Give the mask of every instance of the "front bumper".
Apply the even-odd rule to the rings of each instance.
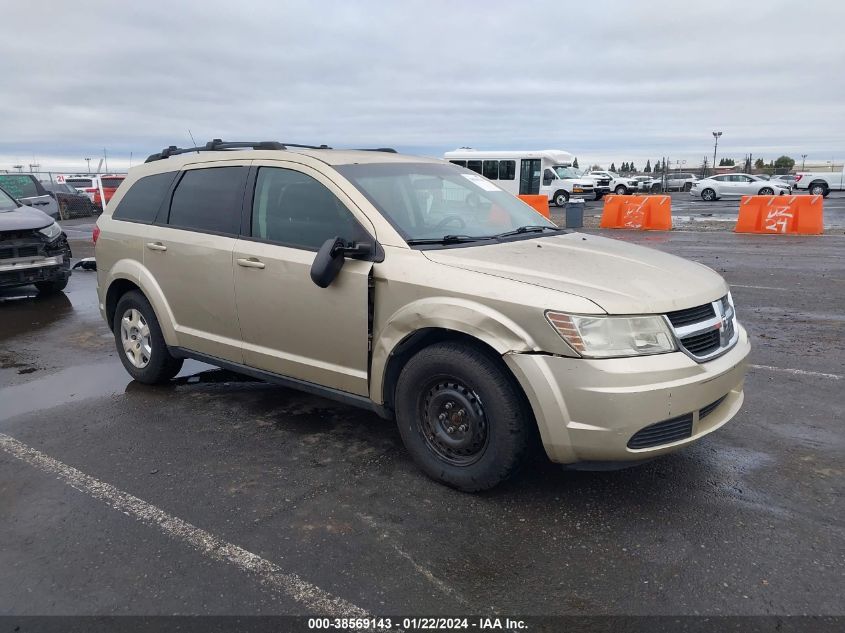
[[[20,241],[0,243],[0,250],[4,250],[6,255],[16,255],[18,257],[0,258],[0,288],[16,287],[46,281],[56,281],[68,278],[71,274],[70,265],[72,253],[64,235],[51,244],[44,244],[40,242],[32,242]],[[39,253],[25,256],[21,247],[33,249],[37,249]]]
[[[743,401],[743,386],[750,346],[746,331],[740,325],[738,342],[728,353],[706,363],[697,363],[681,352],[660,355],[615,359],[590,359],[519,353],[505,354],[504,359],[523,388],[533,409],[546,452],[552,461],[569,464],[585,461],[634,461],[647,459],[682,448],[727,423],[738,411]],[[628,444],[634,434],[648,426],[687,414],[692,414],[692,429],[689,437],[643,449],[629,449]],[[724,398],[706,417],[699,416],[699,410]]]

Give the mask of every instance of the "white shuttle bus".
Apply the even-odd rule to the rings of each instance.
[[[593,179],[583,177],[572,166],[575,157],[566,151],[558,150],[514,151],[485,151],[468,148],[461,149],[444,153],[444,158],[450,162],[474,171],[492,181],[502,188],[516,195],[544,194],[557,206],[563,206],[572,197],[600,197]]]

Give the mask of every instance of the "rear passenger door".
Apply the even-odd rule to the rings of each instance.
[[[248,166],[225,163],[205,163],[185,170],[178,179],[167,204],[163,205],[155,224],[149,228],[143,251],[143,262],[161,289],[171,313],[167,318],[172,318],[180,347],[232,362],[242,363],[240,332],[235,306],[232,255],[239,231]]]
[[[248,187],[249,213],[245,214],[243,235],[235,247],[235,292],[243,343],[244,363],[252,367],[358,395],[368,395],[369,323],[369,284],[372,261],[347,258],[338,276],[327,288],[320,288],[310,279],[310,270],[318,249],[327,239],[340,237],[348,241],[366,241],[375,245],[374,229],[365,218],[352,212],[353,203],[324,175],[308,167],[292,163],[276,162],[254,168]]]

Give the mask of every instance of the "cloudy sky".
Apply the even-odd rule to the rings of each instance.
[[[491,149],[562,148],[577,154],[582,165],[632,160],[639,166],[662,155],[694,165],[713,153],[712,130],[723,130],[718,154],[739,158],[749,151],[768,160],[784,153],[816,162],[845,159],[845,3],[840,0],[741,2],[524,1],[458,0],[329,2],[324,0],[84,2],[32,1],[5,5],[0,42],[5,82],[0,105],[0,170],[37,161],[45,169],[80,171],[89,155],[94,166],[106,147],[113,172],[169,144],[189,145],[188,129],[200,144],[211,138],[326,143],[336,147],[390,145],[404,151],[432,155],[461,146]]]

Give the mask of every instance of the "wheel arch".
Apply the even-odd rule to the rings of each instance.
[[[139,290],[151,304],[163,336],[167,345],[172,346],[178,345],[173,314],[160,287],[151,274],[137,262],[130,260],[124,260],[116,263],[112,268],[105,295],[104,309],[109,329],[112,328],[115,310],[120,299],[124,294],[133,290]]]

